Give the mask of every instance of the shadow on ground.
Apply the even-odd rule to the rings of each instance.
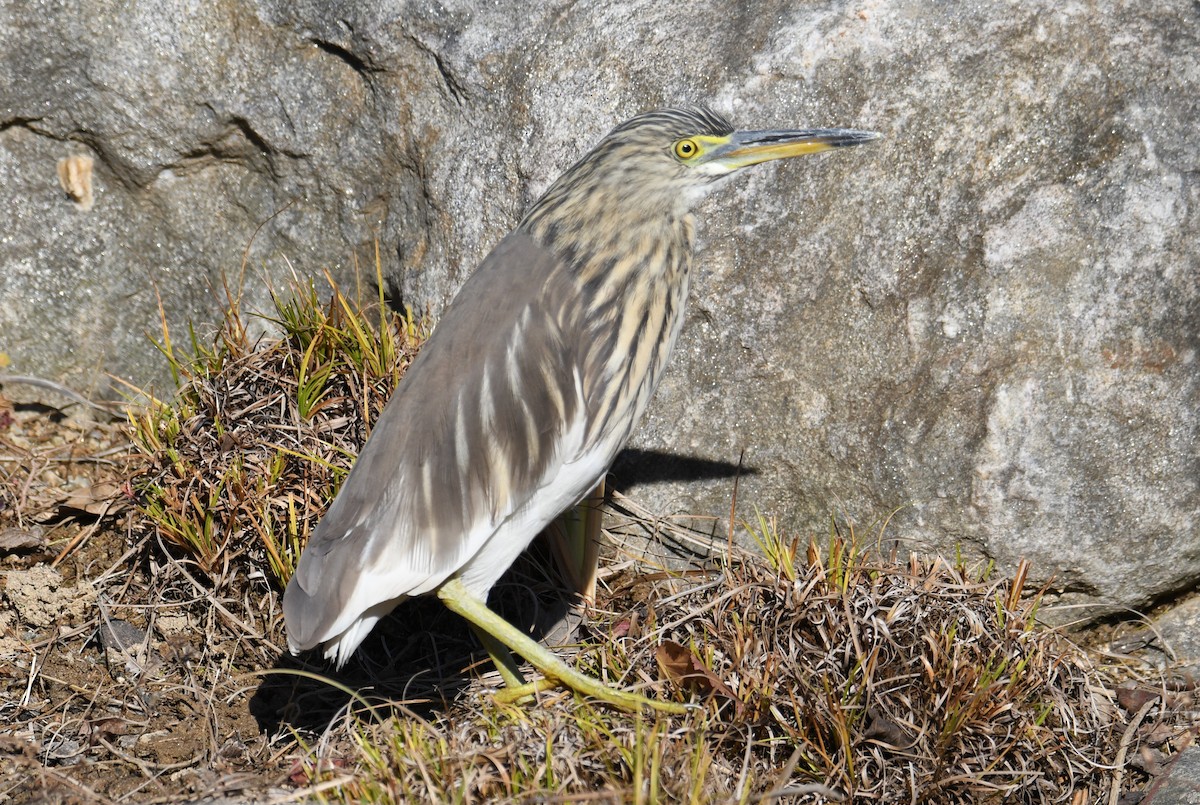
[[[490,659],[465,622],[445,608],[435,597],[428,596],[404,602],[378,625],[343,669],[336,669],[312,651],[299,658],[283,655],[267,675],[250,701],[250,710],[266,734],[276,735],[281,728],[294,728],[303,732],[320,732],[350,706],[352,697],[331,683],[293,673],[299,669],[323,677],[349,689],[383,710],[402,706],[421,715],[446,710],[473,677],[495,672]],[[550,550],[542,537],[514,564],[492,591],[490,603],[500,614],[538,640],[555,647],[577,641],[579,618],[565,589],[551,570]],[[752,467],[659,451],[633,449],[622,451],[612,470],[623,490],[647,483],[736,477],[757,473]],[[684,545],[674,551],[686,562],[701,559]]]
[[[294,673],[297,669],[321,676],[351,690],[376,707],[380,717],[400,707],[423,716],[446,710],[475,676],[495,674],[491,660],[466,622],[431,595],[405,601],[378,625],[341,670],[324,661],[316,651],[297,658],[284,654],[267,674],[250,701],[250,710],[266,734],[277,734],[282,729],[293,728],[304,733],[320,733],[351,706],[361,708],[362,704],[331,683]],[[574,642],[579,619],[568,593],[546,568],[550,565],[548,549],[540,538],[501,579],[490,595],[490,604],[498,613],[536,639],[553,646]]]

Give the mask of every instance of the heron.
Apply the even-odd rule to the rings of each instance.
[[[684,319],[695,228],[693,208],[725,179],[754,164],[871,142],[878,133],[851,129],[736,130],[725,117],[704,106],[646,111],[619,125],[551,185],[462,285],[380,415],[345,482],[303,552],[282,599],[288,642],[293,654],[318,647],[340,668],[381,618],[409,597],[433,593],[472,624],[514,696],[557,683],[621,708],[678,711],[681,706],[616,689],[577,671],[487,607],[487,593],[538,533],[595,487],[633,432],[663,375]],[[544,677],[526,685],[510,652],[523,656]]]

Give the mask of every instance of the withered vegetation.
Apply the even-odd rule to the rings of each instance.
[[[253,339],[233,297],[213,345],[204,344],[191,332],[189,353],[181,355],[164,320],[160,348],[179,387],[169,401],[153,399],[130,415],[134,441],[152,464],[137,480],[143,511],[164,541],[181,550],[214,579],[252,570],[278,588],[285,584],[319,514],[328,506],[369,430],[425,336],[426,320],[390,311],[381,296],[369,308],[348,299],[333,282],[329,300],[323,305],[313,284],[294,288],[289,298],[276,297],[274,322],[285,337]]]
[[[1187,745],[1195,728],[1186,709],[1194,697],[1156,690],[1154,716],[1144,723],[1117,703],[1118,677],[1060,634],[1036,625],[1036,596],[1023,596],[1019,582],[991,578],[939,559],[896,561],[862,552],[854,539],[835,534],[824,549],[811,542],[800,556],[772,535],[788,566],[735,548],[707,570],[675,575],[635,566],[609,578],[576,660],[580,668],[611,681],[699,705],[690,716],[630,715],[593,707],[566,694],[549,694],[535,706],[456,708],[419,719],[411,711],[380,717],[385,708],[364,706],[344,720],[334,742],[344,754],[315,752],[307,769],[314,779],[341,780],[341,801],[518,801],[559,796],[599,796],[601,801],[743,801],[931,803],[1106,801],[1114,787],[1134,803],[1150,777],[1145,755]],[[353,758],[358,767],[321,771],[319,759]],[[1120,750],[1123,738],[1141,747],[1141,761]]]
[[[281,337],[256,337],[235,301],[215,339],[189,334],[186,354],[164,327],[160,344],[179,390],[130,409],[128,425],[81,425],[87,436],[59,436],[67,426],[41,409],[0,408],[0,537],[17,527],[24,547],[0,547],[8,573],[42,573],[51,562],[78,616],[71,624],[38,621],[19,596],[33,577],[0,577],[0,801],[172,801],[205,793],[239,791],[267,799],[304,795],[344,802],[482,801],[997,802],[1138,802],[1165,758],[1194,739],[1197,720],[1194,682],[1147,666],[1115,664],[1037,622],[1038,595],[1026,589],[1024,566],[1010,579],[958,559],[898,558],[883,546],[885,526],[858,531],[838,520],[821,539],[787,533],[762,516],[742,526],[759,544],[754,553],[637,510],[634,502],[614,494],[609,521],[635,522],[668,541],[705,546],[709,556],[687,568],[667,568],[610,534],[597,600],[569,649],[579,669],[618,685],[695,705],[686,717],[620,713],[557,690],[521,706],[499,704],[490,695],[499,683],[467,632],[434,601],[406,602],[341,674],[287,657],[278,599],[305,540],[339,485],[383,404],[430,328],[425,319],[390,312],[379,297],[362,306],[334,288],[326,302],[312,285],[279,296],[271,318]],[[496,592],[520,618],[521,602],[557,600],[534,566],[524,562]],[[69,507],[70,488],[91,490]],[[34,518],[56,523],[34,536]]]

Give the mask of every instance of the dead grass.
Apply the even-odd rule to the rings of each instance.
[[[328,506],[374,421],[424,338],[427,322],[389,311],[381,297],[368,306],[348,300],[333,283],[328,303],[321,302],[314,284],[297,285],[287,297],[276,297],[273,321],[284,338],[252,341],[237,301],[231,296],[222,327],[211,346],[190,333],[190,352],[181,355],[163,318],[160,348],[179,387],[167,401],[151,398],[146,406],[130,412],[133,440],[151,464],[136,480],[142,510],[160,538],[187,556],[209,577],[227,582],[241,570],[266,579],[274,588],[283,588],[318,516]]]
[[[313,750],[304,779],[337,782],[325,795],[344,802],[471,801],[737,801],[928,803],[1107,801],[1113,785],[1130,795],[1148,781],[1144,769],[1127,768],[1119,782],[1113,766],[1132,714],[1117,704],[1117,676],[1057,632],[1039,627],[1033,617],[1037,598],[1022,595],[1019,584],[935,559],[900,563],[863,552],[853,539],[835,533],[826,548],[810,542],[792,566],[780,567],[737,549],[706,572],[683,576],[631,568],[608,580],[576,661],[580,668],[622,686],[650,689],[700,706],[688,716],[630,715],[594,706],[564,693],[549,694],[534,707],[496,706],[476,684],[460,701],[479,703],[425,716],[364,704],[331,727],[322,750]],[[1161,749],[1186,745],[1192,733],[1187,700],[1156,691],[1155,726],[1139,725],[1132,740],[1147,740]]]
[[[171,801],[202,793],[298,788],[293,794],[344,802],[481,801],[990,802],[1136,802],[1163,758],[1193,739],[1198,722],[1194,682],[1167,677],[1137,678],[1036,622],[1037,599],[1017,580],[939,558],[897,560],[877,551],[882,526],[860,535],[843,523],[820,540],[784,532],[763,516],[748,525],[761,550],[751,555],[672,522],[656,520],[619,495],[610,504],[610,537],[638,529],[703,556],[685,570],[670,570],[629,548],[608,551],[596,606],[568,649],[580,669],[620,686],[696,705],[685,717],[619,713],[562,692],[543,693],[535,705],[502,706],[490,694],[500,682],[462,625],[434,601],[410,601],[374,634],[336,682],[286,656],[277,600],[305,538],[327,505],[381,406],[429,327],[424,321],[388,313],[379,298],[362,307],[334,289],[328,303],[303,284],[276,305],[282,339],[252,339],[236,302],[211,343],[192,335],[185,355],[164,329],[161,347],[179,383],[178,392],[131,412],[129,431],[101,423],[71,425],[53,409],[0,408],[0,553],[9,572],[28,573],[56,560],[61,582],[39,581],[80,613],[74,622],[38,621],[18,600],[34,577],[6,580],[0,626],[0,803],[55,799],[74,802]],[[542,634],[565,610],[535,562],[522,561],[496,590],[502,612]],[[2,542],[13,527],[25,541]]]

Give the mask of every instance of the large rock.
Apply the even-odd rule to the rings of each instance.
[[[62,377],[92,388],[105,386],[104,370],[141,383],[165,378],[165,367],[145,337],[159,331],[156,294],[160,293],[177,341],[186,341],[185,321],[213,325],[225,300],[225,276],[247,309],[268,310],[268,280],[284,288],[291,264],[306,278],[360,261],[365,278],[373,276],[372,238],[377,232],[386,249],[422,244],[430,230],[444,236],[442,221],[432,221],[420,178],[426,145],[438,135],[424,119],[438,108],[440,95],[432,60],[404,36],[396,36],[389,80],[372,82],[372,55],[346,53],[293,20],[283,20],[251,5],[198,3],[186,9],[158,2],[68,4],[14,0],[0,7],[0,191],[8,226],[0,245],[0,351],[9,353],[14,371]],[[93,205],[77,205],[59,188],[55,164],[74,153],[93,157]],[[413,103],[422,108],[413,124]]]
[[[210,287],[248,258],[246,306],[264,306],[265,280],[333,268],[339,277],[367,276],[376,236],[393,289],[406,303],[437,309],[543,188],[613,124],[639,110],[681,100],[710,102],[744,126],[839,125],[878,129],[888,136],[880,145],[755,170],[704,205],[691,312],[672,368],[621,475],[656,510],[728,517],[735,465],[744,450],[739,516],[758,506],[802,534],[818,530],[835,509],[864,523],[901,506],[887,533],[942,552],[962,547],[1011,567],[1023,555],[1072,602],[1134,606],[1168,597],[1200,579],[1200,383],[1195,354],[1200,326],[1200,138],[1200,47],[1195,6],[1182,0],[1093,7],[1046,2],[931,5],[913,0],[820,4],[570,4],[291,2],[189,6],[87,2],[83,8],[14,0],[0,9],[0,196],[12,222],[0,243],[0,347],[20,370],[97,385],[98,366],[143,384],[162,372],[141,334],[156,327],[156,286],[173,321],[216,319]],[[95,158],[96,204],[84,213],[56,186],[55,163],[75,151]]]

